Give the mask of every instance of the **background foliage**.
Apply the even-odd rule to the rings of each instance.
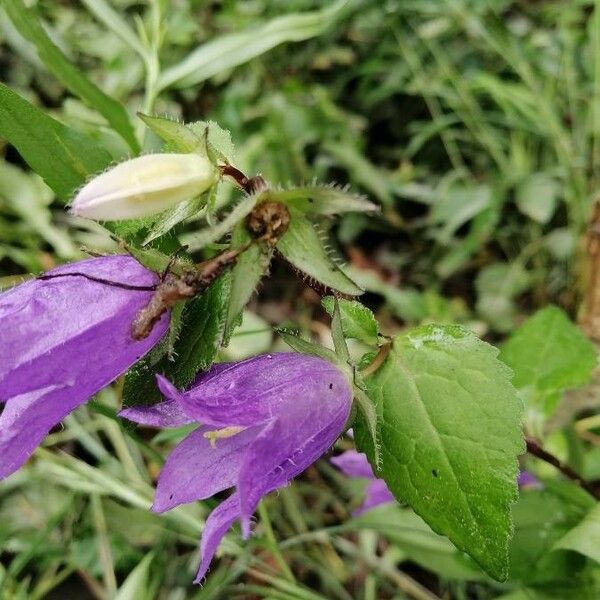
[[[321,227],[367,293],[362,300],[374,311],[383,333],[392,334],[411,324],[461,323],[497,344],[510,337],[500,356],[516,371],[515,385],[528,403],[527,424],[557,454],[590,481],[600,479],[599,404],[595,393],[563,393],[588,382],[596,360],[588,342],[558,309],[546,309],[513,333],[526,317],[552,302],[576,319],[585,287],[583,238],[597,192],[600,157],[600,9],[594,1],[421,0],[320,3],[308,1],[83,0],[79,2],[3,0],[0,15],[0,64],[2,69],[0,137],[13,140],[3,145],[0,166],[0,282],[8,285],[28,274],[83,256],[80,247],[113,250],[98,228],[63,211],[84,176],[132,153],[159,149],[160,141],[134,116],[136,111],[174,115],[186,121],[213,120],[231,132],[239,168],[279,184],[317,181],[349,184],[382,206],[381,216],[347,215],[333,229],[325,219]],[[508,583],[493,583],[478,567],[407,508],[386,506],[353,519],[348,512],[360,498],[361,482],[349,482],[323,459],[291,487],[270,498],[256,535],[244,546],[232,535],[223,551],[232,561],[221,561],[202,590],[190,587],[197,541],[209,503],[183,507],[159,517],[149,512],[153,480],[167,451],[185,432],[137,433],[124,429],[114,417],[122,391],[114,385],[47,439],[45,447],[66,449],[70,455],[40,449],[35,460],[0,487],[0,585],[6,598],[342,598],[596,598],[600,592],[598,509],[589,495],[529,457],[523,465],[537,473],[544,488],[523,490],[514,512],[516,524]],[[277,261],[222,358],[235,359],[284,346],[269,327],[288,323],[329,344],[328,319],[317,295]],[[271,557],[275,538],[296,575],[287,578]],[[77,158],[70,173],[57,173],[57,151]],[[181,241],[191,240],[202,223],[192,221],[178,227]],[[55,133],[69,127],[69,142],[56,151]],[[232,192],[222,185],[218,207],[232,202]],[[547,355],[543,374],[530,366]],[[371,323],[358,326],[373,336]]]

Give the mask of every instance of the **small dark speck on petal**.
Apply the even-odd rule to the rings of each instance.
[[[172,500],[174,495],[175,494],[170,494],[169,499]]]
[[[432,469],[432,474],[434,477],[438,477],[438,471],[436,469]]]
[[[333,383],[331,383],[330,382],[329,387],[330,390],[333,389]]]

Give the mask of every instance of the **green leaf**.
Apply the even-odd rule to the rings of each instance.
[[[273,200],[281,201],[305,213],[324,215],[331,215],[349,212],[375,212],[379,210],[378,206],[368,201],[363,195],[351,193],[345,188],[333,185],[315,185],[300,186],[285,190],[271,190]]]
[[[316,344],[301,337],[294,332],[293,332],[280,328],[275,330],[290,347],[297,352],[321,358],[339,366],[340,366],[340,361],[335,352],[323,346]]]
[[[360,295],[362,291],[333,261],[328,254],[312,223],[298,210],[289,207],[290,217],[290,222],[286,232],[277,243],[276,247],[280,254],[294,267],[316,281],[327,287],[349,295]]]
[[[517,206],[522,213],[533,220],[543,224],[547,223],[552,217],[556,209],[557,201],[561,190],[558,181],[553,177],[545,173],[534,173],[529,176],[516,187],[515,194],[515,198]]]
[[[514,327],[516,312],[515,298],[530,287],[531,278],[529,274],[519,262],[508,263],[498,262],[485,267],[479,272],[475,284],[478,297],[476,307],[478,312],[496,331],[507,332]]]
[[[134,245],[125,243],[124,246],[127,252],[133,256],[137,261],[148,269],[157,273],[162,274],[169,265],[171,261],[171,257],[155,248],[147,248],[141,249]]]
[[[594,507],[582,521],[565,535],[554,545],[554,549],[561,549],[572,550],[590,558],[600,564],[600,503]]]
[[[379,328],[378,324],[373,314],[369,309],[359,302],[355,300],[338,299],[343,331],[346,338],[350,338],[357,339],[367,344],[377,344],[378,340]],[[322,299],[322,303],[328,314],[332,315],[334,307],[334,299],[331,295]]]
[[[354,518],[343,531],[366,528],[375,530],[391,541],[404,552],[408,558],[427,569],[447,578],[458,580],[485,580],[486,577],[469,557],[456,549],[454,545],[446,538],[438,535],[416,514],[412,510],[400,507],[393,503],[388,503],[369,510]]]
[[[54,43],[40,24],[39,19],[34,10],[26,7],[22,0],[3,0],[2,4],[12,22],[21,35],[33,44],[40,59],[49,71],[72,93],[77,96],[100,113],[123,138],[135,154],[139,153],[140,148],[133,129],[129,116],[122,104],[107,95],[85,76],[62,52]]]
[[[381,465],[381,443],[379,435],[377,407],[375,403],[365,390],[364,382],[360,374],[355,372],[355,384],[353,388],[354,398],[358,412],[355,417],[357,427],[364,431],[368,432],[370,437],[369,444],[372,449],[372,460],[376,469],[379,469]]]
[[[123,392],[124,406],[149,405],[159,402],[161,397],[155,383],[155,373],[161,373],[171,380],[176,387],[183,388],[191,384],[198,372],[205,370],[211,366],[217,355],[222,340],[230,286],[230,274],[226,273],[218,279],[204,292],[186,303],[179,328],[180,334],[173,346],[173,355],[177,358],[173,362],[167,355],[167,343],[160,349],[156,349],[134,366],[126,376]]]
[[[149,61],[148,52],[136,34],[123,19],[120,14],[107,3],[106,0],[80,0],[91,13],[111,31],[128,45],[145,61]]]
[[[74,193],[88,178],[92,174],[102,171],[112,162],[111,156],[95,142],[86,136],[62,124],[50,117],[4,85],[0,83],[0,135],[16,148],[23,158],[35,172],[39,174],[62,200],[67,201],[71,199]]]
[[[193,381],[197,373],[210,367],[216,358],[223,336],[226,313],[228,308],[231,279],[230,273],[225,273],[214,282],[205,292],[188,302],[180,336],[175,346],[175,352],[177,359],[172,370],[174,383],[179,387],[185,387]]]
[[[334,298],[334,302],[332,314],[331,327],[331,332],[334,345],[335,351],[339,358],[345,363],[350,364],[350,354],[344,334],[340,309],[336,298]]]
[[[583,562],[576,556],[569,553],[553,551],[554,545],[580,522],[584,514],[567,496],[562,497],[547,489],[523,491],[513,509],[513,516],[515,524],[514,536],[511,542],[511,564],[510,575],[511,581],[518,581],[527,585],[550,586],[557,584],[564,585],[573,585],[579,577]],[[557,594],[557,598],[578,598],[569,594],[570,590],[564,590],[564,595]]]
[[[396,338],[383,365],[366,379],[370,397],[374,400],[379,418],[378,430],[381,443],[381,461],[377,474],[383,478],[398,500],[407,503],[438,533],[445,535],[460,549],[470,554],[487,573],[501,581],[508,575],[508,545],[512,530],[511,505],[517,498],[517,457],[524,449],[521,431],[522,406],[510,380],[510,371],[497,358],[497,350],[461,327],[428,325],[414,329]],[[373,450],[369,435],[358,421],[355,431],[358,447],[367,453],[373,465]]]
[[[24,171],[17,167],[4,161],[0,161],[0,198],[24,223],[28,223],[47,243],[51,244],[57,254],[61,257],[71,259],[77,256],[78,251],[66,230],[61,229],[53,224],[52,214],[47,205],[53,197],[52,191],[45,185],[37,174]]]
[[[272,252],[259,244],[254,244],[239,256],[231,271],[231,288],[229,305],[227,314],[224,339],[226,344],[236,325],[243,310],[255,291],[260,281],[267,271],[272,257]],[[251,239],[242,221],[235,228],[232,235],[231,248],[238,248]]]
[[[150,551],[129,574],[120,587],[115,597],[115,600],[139,600],[145,598],[149,598],[148,590],[149,588],[150,566],[154,557],[154,553]]]
[[[547,409],[552,409],[561,392],[568,389],[579,387],[588,383],[597,364],[597,355],[593,344],[569,319],[561,309],[553,305],[538,311],[535,315],[524,322],[501,348],[501,358],[514,372],[513,384],[518,388],[529,390],[527,395],[529,403],[545,405]]]
[[[155,116],[138,113],[139,118],[171,148],[174,152],[191,153],[204,146],[204,140],[195,133],[186,125],[178,121],[164,117]]]
[[[163,71],[158,82],[159,89],[163,90],[171,86],[184,87],[193,86],[217,74],[242,64],[266,52],[280,44],[291,41],[302,41],[322,34],[345,5],[348,0],[339,0],[332,5],[322,10],[301,14],[290,14],[275,18],[260,26],[241,32],[221,36],[199,47],[179,63]]]
[[[196,121],[188,125],[191,131],[195,133],[200,138],[204,140],[204,138],[208,129],[209,157],[215,160],[219,160],[230,163],[234,161],[235,155],[235,147],[232,140],[230,131],[222,128],[219,124],[213,121]],[[211,150],[218,156],[211,156]]]

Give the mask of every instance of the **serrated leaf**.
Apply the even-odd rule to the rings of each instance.
[[[303,212],[321,215],[331,215],[352,212],[375,212],[379,210],[378,206],[367,200],[365,196],[352,193],[345,189],[337,186],[315,184],[306,186],[300,186],[285,190],[275,190],[271,192],[273,199],[281,201]]]
[[[230,286],[230,273],[225,273],[212,284],[208,289],[185,304],[180,327],[180,334],[173,346],[174,361],[170,360],[166,353],[168,349],[166,343],[160,351],[151,353],[135,365],[126,376],[123,392],[123,406],[148,405],[157,403],[161,398],[155,380],[156,373],[161,373],[171,380],[177,388],[183,388],[191,384],[197,373],[207,369],[214,362],[221,344]]]
[[[203,140],[208,130],[209,157],[212,151],[218,155],[210,158],[215,158],[230,163],[234,162],[235,154],[235,147],[231,138],[231,134],[229,130],[223,128],[217,123],[213,121],[196,121],[188,125],[191,131]]]
[[[377,344],[379,332],[379,326],[372,312],[358,301],[354,300],[338,299],[343,331],[346,338],[350,338],[357,339],[367,344]],[[322,303],[328,314],[332,315],[334,307],[334,298],[329,296],[322,299]]]
[[[487,573],[499,580],[506,579],[508,572],[508,545],[512,532],[511,505],[517,498],[517,456],[524,451],[521,430],[522,405],[510,381],[510,371],[497,358],[497,350],[460,326],[428,326],[417,328],[395,338],[387,358],[379,369],[366,378],[369,394],[376,404],[379,421],[378,430],[381,442],[381,461],[377,474],[383,478],[398,500],[407,503],[438,533],[445,535],[460,549],[470,554]],[[368,433],[360,425],[354,430],[358,447],[367,453],[373,465],[373,450]]]
[[[553,549],[561,549],[572,550],[590,558],[600,564],[600,504],[594,507],[579,524],[572,529],[556,542]]]
[[[169,118],[138,113],[139,118],[155,133],[164,141],[168,144],[171,149],[176,152],[191,153],[204,146],[204,140],[191,130],[189,126]]]
[[[290,217],[290,222],[286,232],[277,243],[276,247],[280,254],[294,267],[316,281],[329,288],[351,296],[359,295],[363,292],[342,270],[339,266],[335,264],[328,254],[312,223],[298,210],[289,207]]]
[[[550,306],[539,311],[520,326],[502,347],[500,357],[514,372],[513,384],[520,389],[526,389],[530,392],[527,396],[530,403],[541,405],[549,410],[553,408],[560,393],[567,389],[579,387],[588,383],[597,364],[597,355],[593,344],[570,320],[562,310],[555,306]]]
[[[227,314],[224,339],[226,344],[239,320],[240,315],[255,291],[260,281],[268,270],[273,252],[259,244],[254,244],[239,256],[231,271],[231,285],[230,300]],[[238,248],[251,239],[243,223],[239,223],[235,228],[232,235],[231,248]]]
[[[205,370],[211,366],[215,359],[221,344],[228,305],[231,281],[231,273],[225,273],[214,282],[206,291],[189,302],[187,306],[187,312],[182,328],[182,332],[175,346],[176,359],[173,371],[173,382],[179,387],[184,387],[191,383],[199,371]]]
[[[111,156],[93,140],[53,119],[21,97],[5,85],[0,82],[0,136],[12,144],[33,170],[38,173],[63,201],[69,201],[75,192],[92,174],[102,171],[112,162]]]
[[[100,113],[121,136],[135,154],[139,153],[140,147],[136,137],[129,117],[123,105],[106,94],[84,75],[62,52],[54,43],[46,33],[33,9],[26,7],[22,0],[10,0],[1,2],[3,6],[15,27],[23,37],[33,44],[41,61],[46,67],[67,89]]]

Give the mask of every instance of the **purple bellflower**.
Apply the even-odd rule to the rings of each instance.
[[[366,456],[364,453],[360,453],[354,450],[349,450],[336,457],[331,458],[331,462],[341,471],[347,476],[355,478],[364,478],[369,480],[365,493],[365,499],[361,505],[353,514],[357,516],[374,507],[383,504],[395,501],[394,496],[388,488],[384,480],[380,479],[375,476]]]
[[[192,422],[203,423],[179,444],[169,456],[159,477],[153,508],[154,512],[163,512],[180,504],[208,498],[221,491],[235,487],[235,491],[208,516],[201,540],[201,563],[195,582],[199,583],[205,575],[220,542],[235,520],[240,520],[244,538],[249,537],[251,516],[262,497],[287,483],[313,463],[328,450],[344,430],[351,409],[352,391],[345,375],[334,365],[320,358],[294,353],[260,355],[238,363],[218,364],[199,376],[187,391],[180,392],[165,378],[158,376],[158,384],[167,400],[153,407],[125,409],[120,415],[138,423],[154,426],[178,426]]]
[[[519,489],[541,489],[543,486],[539,480],[530,472],[523,469],[519,474],[517,480]]]
[[[28,281],[0,295],[0,407],[4,404],[0,419],[0,480],[16,471],[28,458],[49,431],[68,414],[126,371],[158,342],[168,328],[169,318],[165,313],[146,339],[135,341],[131,334],[132,321],[153,296],[151,289],[158,281],[159,277],[126,254],[88,259],[53,269],[40,278]],[[110,285],[106,281],[125,286]]]

